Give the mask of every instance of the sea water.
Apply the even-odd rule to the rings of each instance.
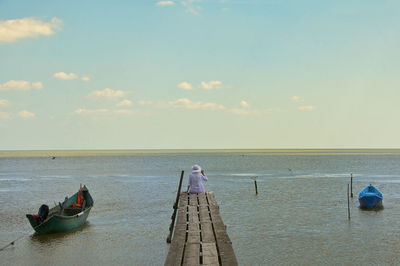
[[[0,248],[18,238],[22,238],[0,252],[0,265],[163,265],[169,248],[166,241],[181,171],[185,171],[182,191],[186,187],[191,165],[198,164],[204,168],[209,179],[205,186],[207,190],[214,191],[221,213],[240,265],[339,265],[374,264],[399,265],[400,259],[400,150],[175,150],[151,151],[60,151],[0,152]],[[41,204],[52,206],[78,190],[80,184],[86,184],[95,202],[86,224],[76,231],[41,236],[35,234],[24,214],[37,212]],[[377,211],[360,211],[357,195],[367,184],[372,184],[382,192],[384,209]],[[353,173],[353,197],[350,201],[351,221],[347,218],[347,187]],[[255,195],[254,178],[258,185],[258,195]]]

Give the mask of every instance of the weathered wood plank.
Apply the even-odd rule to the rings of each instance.
[[[191,266],[200,265],[200,243],[187,243],[185,249],[185,251],[183,265],[187,265]]]
[[[229,238],[230,237],[221,237],[221,236],[217,234],[216,236],[217,240],[217,243],[221,260],[221,265],[238,265],[238,263],[235,254],[233,250],[232,244]]]
[[[169,250],[166,261],[165,260],[165,265],[181,265],[182,257],[185,244],[186,232],[186,228],[182,229],[182,227],[177,226],[174,231],[173,240],[172,238],[172,243]]]
[[[199,206],[208,206],[207,198],[206,197],[206,193],[200,193],[198,194]]]
[[[179,210],[178,211],[178,217],[176,221],[176,225],[181,224],[185,224],[185,225],[187,224],[186,209],[185,211]]]
[[[226,227],[222,220],[222,218],[220,214],[218,205],[216,203],[215,198],[213,193],[209,193],[207,196],[209,200],[210,206],[209,205],[211,218],[214,228],[216,243],[218,247],[219,255],[221,259],[221,264],[224,265],[238,265],[238,264],[232,245],[232,243],[226,231]],[[210,204],[214,202],[216,204]]]
[[[208,192],[206,192],[206,196],[209,204],[211,206],[218,206],[218,205],[215,198],[214,192],[210,191]]]
[[[212,266],[210,265],[215,266],[219,265],[218,254],[217,248],[215,243],[203,243],[202,246],[202,261],[203,265]]]
[[[225,229],[226,228],[217,230],[219,229],[213,228],[215,229],[215,233],[216,241],[218,247],[219,253],[221,260],[221,264],[224,265],[238,265],[238,264],[232,245],[232,243]]]
[[[197,196],[198,198],[197,194],[189,194],[189,205],[192,206],[196,206],[198,205]]]
[[[189,231],[188,234],[187,243],[196,243],[200,244],[200,231]]]
[[[189,210],[189,218],[188,235],[187,242],[190,243],[200,243],[200,234],[199,221],[197,209],[197,206],[190,206],[192,205],[188,206]]]
[[[188,211],[189,215],[189,223],[197,223],[197,224],[199,223],[199,219],[198,215],[197,206],[188,206],[189,208],[189,213]]]
[[[171,245],[168,253],[167,258],[164,265],[167,266],[180,266],[182,261],[183,252],[185,244],[185,242],[174,241]]]
[[[201,223],[206,222],[211,222],[208,206],[199,206],[200,209],[199,210],[200,221]]]
[[[180,266],[182,262],[182,257],[183,259],[185,245],[187,224],[187,215],[188,196],[186,192],[181,192],[180,199],[178,205],[177,216],[175,228],[173,234],[172,243],[169,250],[165,264],[167,266]]]
[[[178,208],[183,208],[187,206],[188,204],[188,194],[186,192],[182,192],[180,196],[179,202],[178,204]]]
[[[215,243],[216,241],[215,236],[214,238],[214,233],[213,229],[212,224],[211,222],[204,222],[202,223],[201,224],[201,230],[202,242],[205,243]]]
[[[211,218],[213,222],[213,223],[217,223],[217,224],[219,223],[224,224],[221,216],[219,210],[219,208],[217,208],[214,206],[210,206],[209,209]]]

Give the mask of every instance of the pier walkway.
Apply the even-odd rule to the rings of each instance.
[[[209,192],[196,194],[189,194],[181,192],[178,207],[178,214],[171,245],[165,263],[166,266],[173,265],[238,265],[238,263],[232,247],[232,243],[226,231],[226,227],[221,218],[218,205],[213,192]]]

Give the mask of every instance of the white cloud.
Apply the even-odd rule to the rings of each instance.
[[[194,88],[191,84],[185,81],[180,83],[179,83],[177,87],[181,89],[188,90],[193,90]]]
[[[199,6],[194,4],[197,2],[197,0],[182,0],[181,3],[184,8],[186,13],[190,13],[196,15],[200,14],[198,13],[203,9]]]
[[[291,101],[296,102],[302,102],[303,100],[301,97],[297,96],[293,96],[289,99],[291,99]]]
[[[43,88],[43,84],[40,82],[32,82],[21,80],[11,80],[1,84],[0,85],[0,91],[28,91],[32,89],[39,89]]]
[[[138,102],[138,104],[143,106],[144,105],[153,105],[154,103],[155,102],[151,101],[142,100]]]
[[[78,75],[74,73],[70,73],[68,74],[64,72],[56,72],[58,73],[54,73],[53,76],[58,79],[65,80],[73,80],[78,78]]]
[[[209,102],[193,102],[190,100],[186,98],[181,98],[174,101],[172,101],[168,102],[168,105],[175,108],[190,109],[214,110],[224,110],[227,108],[226,107],[220,104]]]
[[[143,105],[141,106],[148,105],[157,108],[165,109],[172,108],[190,110],[220,111],[229,113],[237,115],[263,115],[285,111],[279,108],[259,109],[250,109],[250,105],[245,101],[241,101],[241,108],[231,108],[227,107],[222,104],[211,102],[195,102],[187,98],[179,98],[178,100],[166,102],[164,101],[155,101],[157,102],[149,101],[139,101],[137,105]]]
[[[127,92],[125,91],[119,90],[115,90],[108,88],[106,88],[103,90],[94,91],[87,96],[90,98],[100,98],[113,99],[117,99],[126,96]]]
[[[19,112],[18,115],[20,117],[26,119],[35,118],[35,114],[26,110],[23,110]]]
[[[171,6],[176,4],[172,1],[160,1],[155,4],[158,6]]]
[[[107,109],[84,109],[80,108],[76,110],[75,109],[74,114],[80,115],[84,115],[99,114],[105,114],[109,112],[109,110]]]
[[[222,83],[222,81],[215,80],[215,81],[204,82],[204,80],[199,87],[206,90],[219,89],[223,88]]]
[[[228,112],[239,115],[264,115],[273,113],[282,112],[283,110],[279,108],[260,109],[256,109],[252,110],[247,108],[232,108],[227,110]]]
[[[131,101],[126,99],[127,100],[124,100],[118,103],[117,104],[118,107],[125,106],[131,106],[132,104],[132,102]]]
[[[316,109],[316,106],[313,106],[309,105],[307,106],[302,106],[298,107],[298,110],[303,111],[312,111]]]
[[[62,21],[56,17],[52,18],[49,22],[45,22],[39,19],[31,17],[18,19],[8,20],[0,20],[0,42],[10,43],[23,38],[36,38],[41,35],[48,36],[53,34],[62,27]]]
[[[130,110],[120,109],[116,110],[104,109],[83,109],[82,108],[75,110],[73,113],[77,115],[90,115],[88,116],[95,115],[128,115],[132,113],[132,111]]]
[[[42,89],[43,88],[43,84],[40,82],[32,82],[32,88],[38,89]]]
[[[5,119],[3,120],[8,119],[10,118],[10,114],[5,112],[0,112],[0,119]]]
[[[88,76],[82,76],[81,79],[83,81],[90,81],[90,77]]]
[[[244,108],[245,108],[249,107],[249,103],[248,105],[247,101],[243,100],[240,102],[240,106]]]
[[[0,99],[0,107],[5,107],[10,105],[10,102],[9,101],[4,99]]]

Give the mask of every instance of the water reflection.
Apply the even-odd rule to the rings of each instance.
[[[31,235],[31,241],[36,242],[44,244],[50,243],[54,241],[60,241],[67,238],[71,237],[71,238],[75,237],[76,234],[80,234],[90,230],[90,229],[93,225],[88,221],[86,221],[83,225],[78,228],[76,228],[72,230],[64,232],[60,232],[49,234],[39,234],[35,232],[35,233]]]

